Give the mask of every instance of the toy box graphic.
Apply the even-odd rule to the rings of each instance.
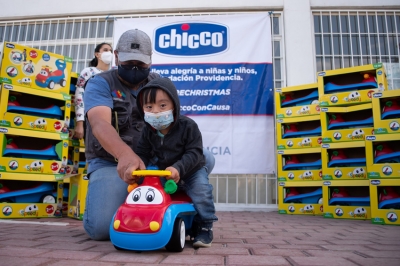
[[[371,218],[372,223],[377,224],[381,224],[400,225],[400,220],[398,219],[400,215],[400,179],[393,179],[389,180],[388,179],[384,180],[370,180],[371,209]]]
[[[72,59],[64,56],[21,45],[15,43],[5,42],[2,52],[2,61],[0,75],[0,82],[5,83],[30,87],[37,89],[61,93],[69,94],[70,86],[70,75],[72,67]]]
[[[386,91],[379,93],[373,94],[372,102],[373,110],[374,126],[375,134],[399,134],[400,124],[400,90],[393,90],[391,91]]]

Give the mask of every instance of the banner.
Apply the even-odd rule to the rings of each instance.
[[[152,41],[153,51],[151,71],[170,78],[177,88],[181,103],[181,114],[188,116],[197,122],[202,133],[204,146],[214,154],[216,162],[213,174],[263,174],[275,172],[275,140],[273,113],[273,77],[270,16],[266,13],[249,14],[216,15],[122,19],[116,20],[114,27],[114,46],[125,30],[138,29],[147,33]]]

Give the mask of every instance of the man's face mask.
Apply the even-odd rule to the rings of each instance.
[[[140,67],[136,65],[118,65],[118,74],[122,79],[131,84],[137,84],[145,80],[148,76],[150,72],[150,68],[146,68]]]
[[[145,112],[144,113],[144,120],[157,130],[161,130],[167,128],[174,120],[173,114],[173,110],[169,110],[167,111],[157,113]]]

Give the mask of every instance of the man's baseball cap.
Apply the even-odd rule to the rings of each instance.
[[[119,39],[116,49],[114,49],[118,51],[118,60],[122,62],[126,61],[135,60],[140,61],[146,64],[151,64],[151,59],[152,51],[151,40],[148,35],[144,32],[137,29],[132,29],[134,30],[129,30],[123,33]]]

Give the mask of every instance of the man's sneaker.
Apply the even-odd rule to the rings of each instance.
[[[198,232],[197,236],[194,238],[193,245],[194,248],[207,247],[211,247],[211,245],[213,238],[213,232],[211,227],[202,227]]]

